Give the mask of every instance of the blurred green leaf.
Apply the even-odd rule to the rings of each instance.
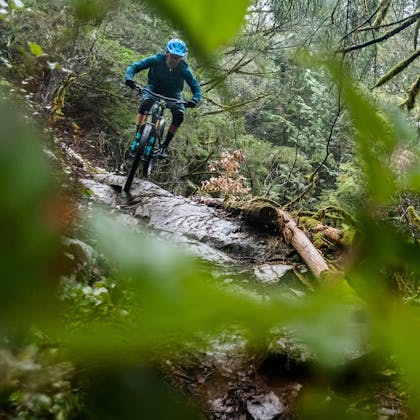
[[[72,5],[74,9],[76,17],[83,22],[87,22],[91,20],[100,19],[104,18],[112,6],[116,4],[116,0],[71,0]]]
[[[273,328],[288,326],[314,351],[322,364],[333,366],[343,362],[352,350],[352,343],[360,344],[360,332],[353,325],[348,294],[340,287],[327,288],[314,295],[293,299],[274,293],[264,300],[245,290],[218,285],[190,258],[172,244],[136,232],[116,222],[114,218],[97,212],[90,220],[93,225],[90,229],[96,233],[99,248],[117,269],[119,283],[132,292],[130,309],[126,319],[102,320],[79,328],[65,337],[66,342],[77,352],[87,357],[109,358],[117,351],[125,351],[125,362],[142,353],[164,353],[170,349],[175,350],[198,334],[219,332],[227,328],[236,327],[250,339],[264,342]]]
[[[345,420],[359,420],[370,419],[372,418],[371,414],[360,409],[352,408],[349,404],[349,399],[342,396],[334,395],[331,391],[325,390],[323,391],[312,387],[305,392],[304,396],[300,399],[297,411],[299,419],[306,420],[315,420],[319,419],[326,420],[334,420],[338,419]]]
[[[195,49],[197,53],[206,56],[211,54],[219,47],[227,44],[239,31],[244,19],[249,0],[232,0],[230,1],[218,0],[209,1],[205,0],[149,0],[149,4],[158,10],[160,14],[167,17],[174,25],[180,29],[187,39],[188,43]]]
[[[420,365],[418,362],[418,356],[420,353],[420,337],[417,332],[420,319],[420,311],[418,307],[413,307],[409,305],[404,305],[394,299],[389,299],[387,310],[377,314],[375,321],[376,342],[389,350],[395,356],[399,366],[402,370],[403,375],[402,379],[408,383],[412,397],[409,402],[415,413],[420,413],[420,401],[417,397],[420,392]]]
[[[46,160],[40,147],[39,140],[23,119],[13,108],[11,103],[6,104],[0,102],[0,221],[1,229],[0,252],[0,329],[6,330],[29,324],[40,318],[49,318],[53,313],[55,299],[54,295],[58,281],[58,269],[61,259],[59,241],[59,216],[56,212],[59,204]]]
[[[44,54],[42,48],[39,44],[28,41],[28,45],[30,49],[31,53],[37,57],[39,57],[43,55]]]
[[[100,372],[89,372],[89,378],[90,386],[86,393],[84,410],[85,414],[84,418],[89,419],[113,420],[117,419],[134,420],[141,418],[148,419],[176,419],[185,420],[202,418],[193,409],[193,404],[182,404],[184,398],[165,383],[160,374],[152,369],[143,367],[138,363],[125,370],[112,369]]]
[[[413,190],[419,192],[420,190],[420,169],[418,168],[417,168],[412,171],[410,171],[408,181],[408,187]]]

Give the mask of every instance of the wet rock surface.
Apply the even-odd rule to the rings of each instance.
[[[279,235],[271,235],[263,233],[247,225],[237,217],[231,217],[222,210],[213,208],[184,197],[176,196],[154,184],[148,181],[136,179],[129,194],[120,191],[125,177],[105,173],[95,175],[93,179],[83,179],[82,184],[91,190],[96,200],[126,213],[136,219],[139,225],[151,229],[161,237],[168,238],[189,250],[193,255],[213,263],[234,266],[236,273],[242,272],[255,281],[272,284],[278,283],[286,273],[290,273],[293,267],[282,260],[284,256],[291,253],[291,248],[287,246]]]
[[[254,420],[272,420],[278,418],[285,410],[285,406],[280,400],[278,396],[272,392],[267,394],[259,395],[253,397],[247,401],[247,410],[248,412]]]
[[[294,378],[290,378],[286,375],[282,376],[279,372],[272,371],[268,373],[261,369],[260,362],[256,357],[249,354],[246,349],[246,342],[241,341],[234,332],[229,332],[225,338],[229,343],[223,342],[223,335],[209,344],[209,350],[202,354],[187,354],[185,358],[172,363],[169,368],[168,378],[176,387],[184,390],[186,394],[194,396],[198,401],[202,401],[203,410],[207,415],[206,417],[217,420],[240,419],[247,420],[256,419],[294,419],[293,407],[302,389],[302,384]]]
[[[293,266],[285,264],[262,263],[254,266],[254,274],[262,283],[267,284],[276,284],[279,280],[281,278],[289,271],[293,270]]]

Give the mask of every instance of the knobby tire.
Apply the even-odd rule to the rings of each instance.
[[[143,130],[135,156],[128,176],[125,182],[123,187],[123,191],[129,192],[136,172],[138,168],[143,154],[146,146],[149,140],[149,138],[152,132],[152,128],[150,125],[146,124],[143,129]]]

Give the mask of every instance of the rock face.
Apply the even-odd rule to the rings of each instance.
[[[270,391],[270,393],[253,397],[247,403],[247,410],[248,412],[254,420],[272,420],[278,418],[285,411],[285,407],[276,394]]]
[[[257,278],[263,283],[270,284],[276,284],[279,278],[283,277],[287,272],[293,270],[293,266],[289,265],[279,264],[268,264],[262,263],[254,267],[254,273]]]
[[[176,196],[148,181],[135,179],[129,195],[121,191],[121,186],[124,181],[125,177],[109,174],[99,174],[94,176],[94,180],[88,179],[82,180],[83,184],[92,191],[95,198],[100,201],[130,214],[141,224],[158,232],[162,235],[167,235],[190,250],[193,254],[211,262],[236,265],[260,265],[266,261],[275,260],[270,263],[270,282],[275,282],[293,267],[278,262],[290,250],[279,236],[264,234],[248,226],[240,219],[231,217],[222,210],[213,208],[184,197]],[[267,270],[249,267],[249,271],[256,280],[267,281]]]

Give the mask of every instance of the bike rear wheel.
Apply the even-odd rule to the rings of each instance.
[[[135,156],[128,176],[125,181],[122,189],[126,192],[129,192],[136,172],[138,168],[146,146],[152,133],[152,127],[147,124],[143,128],[143,130]]]

